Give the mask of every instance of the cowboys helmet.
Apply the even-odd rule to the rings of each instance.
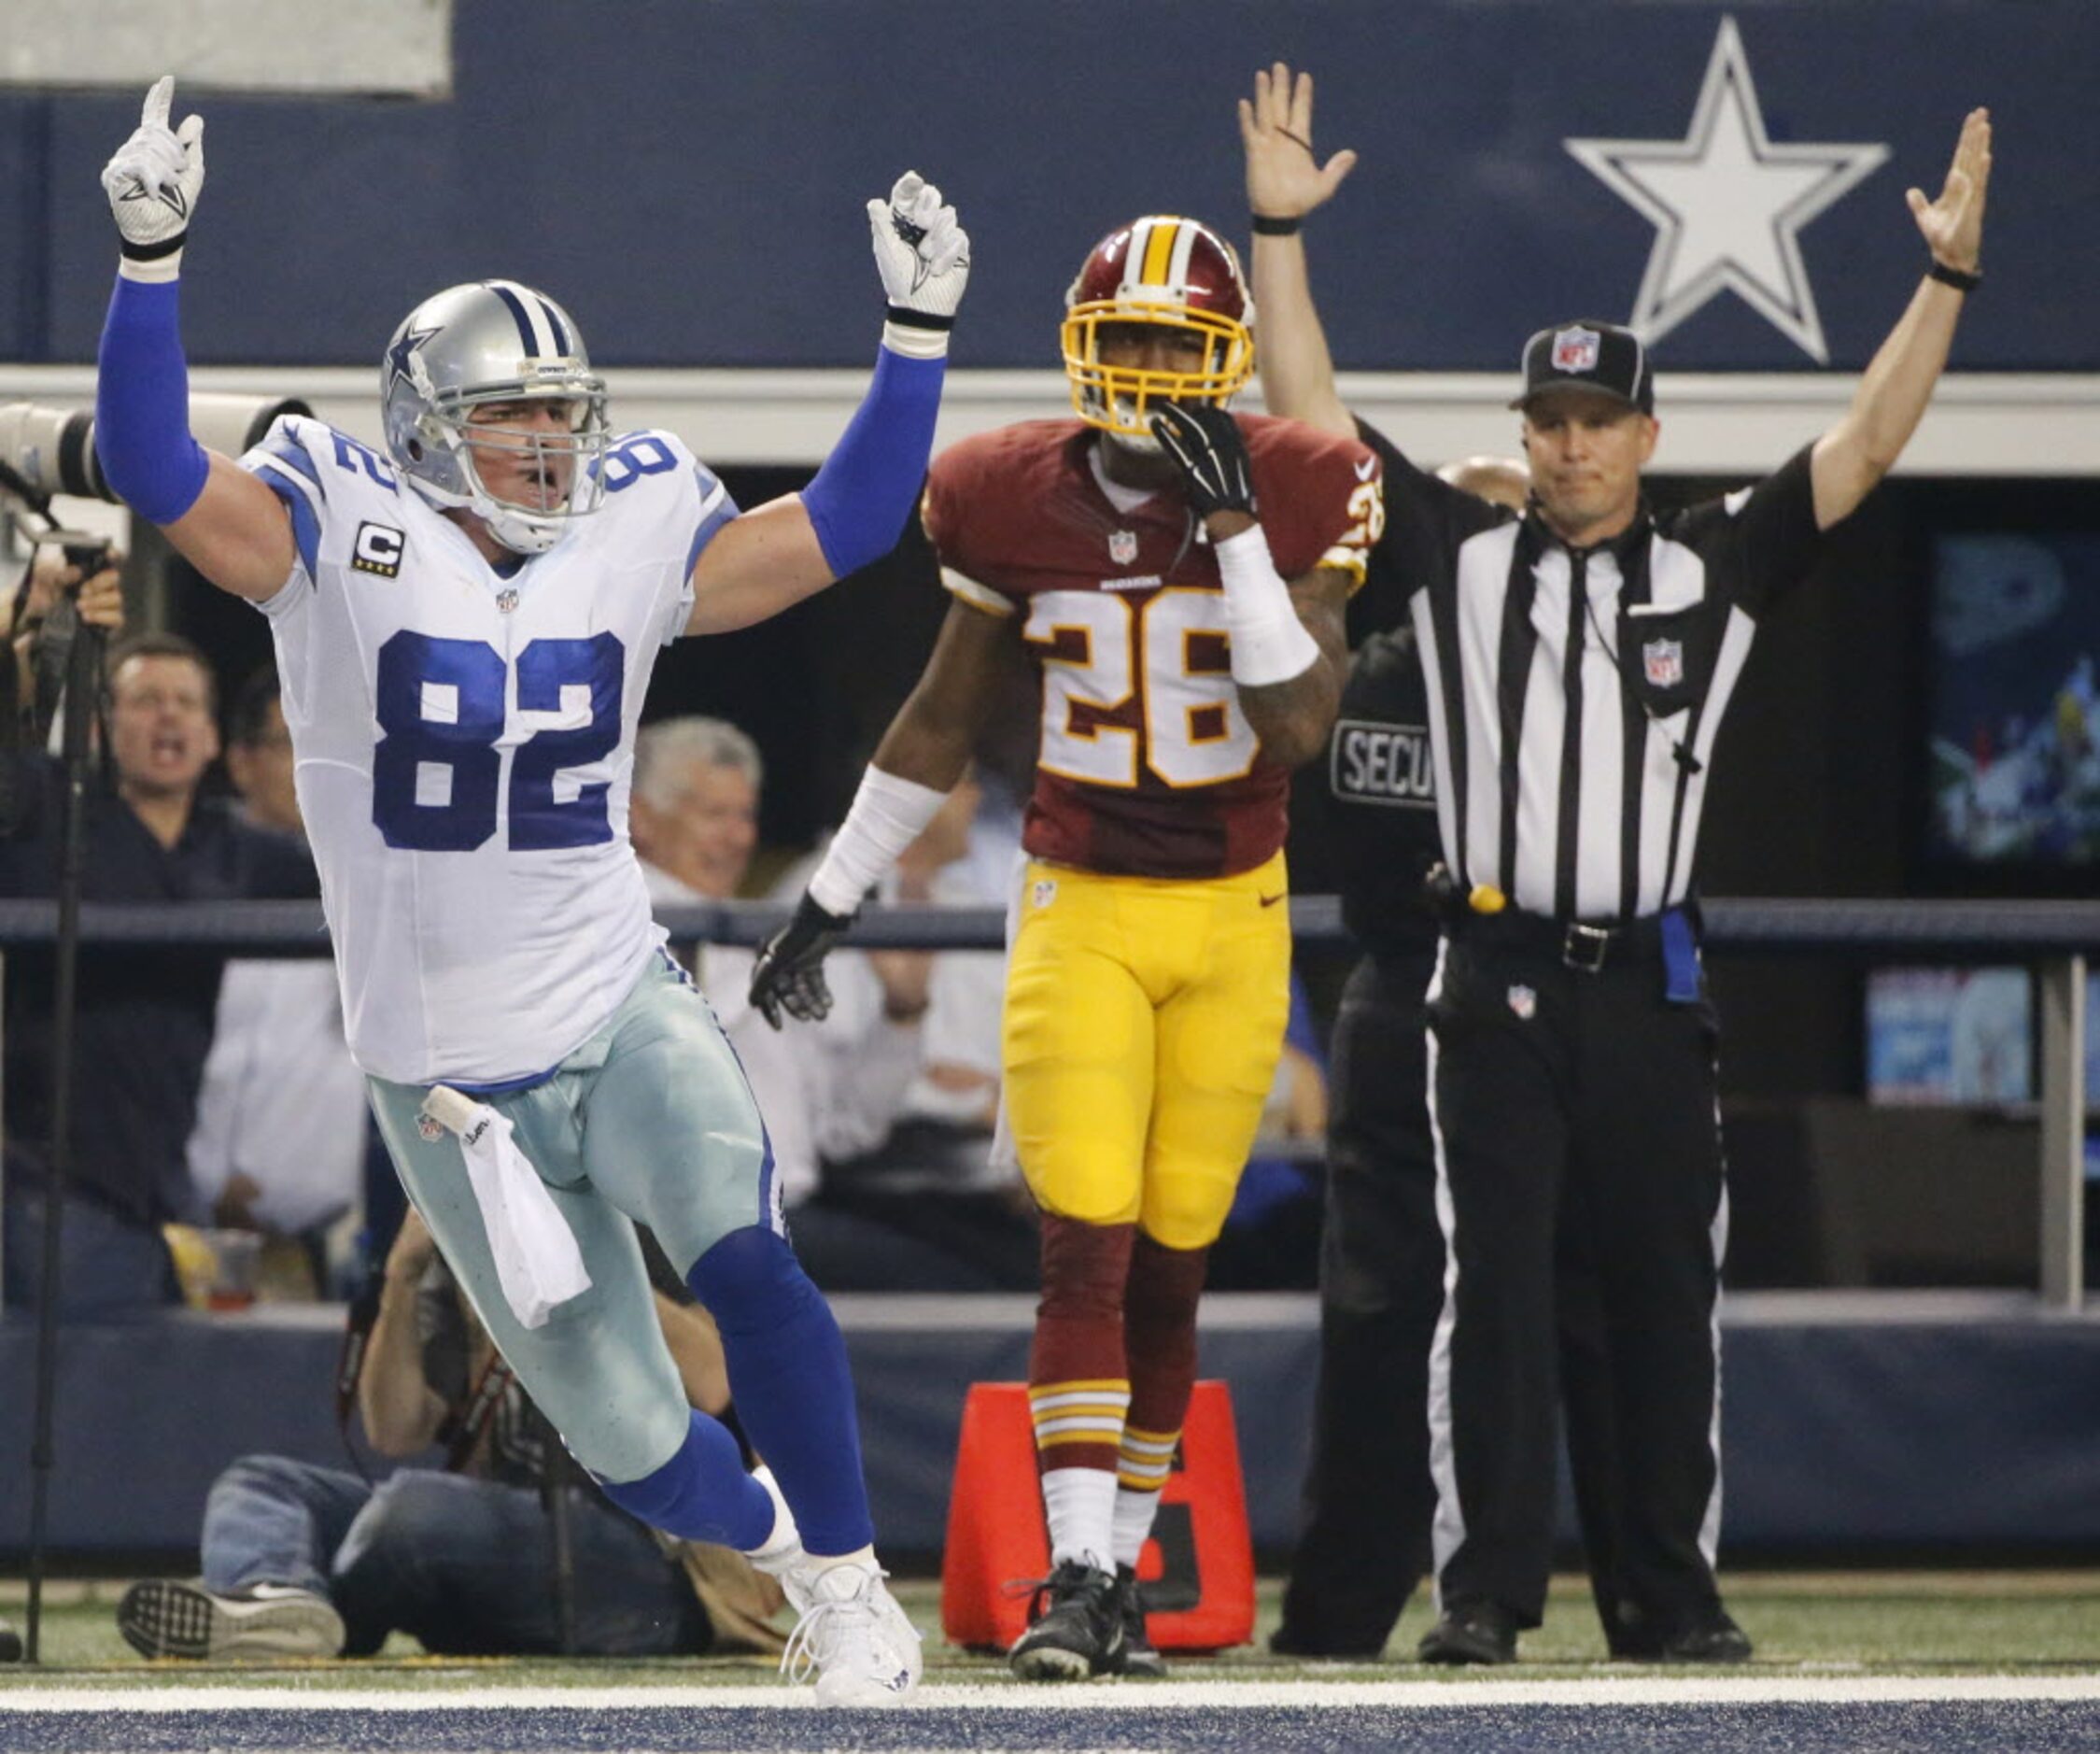
[[[1253,303],[1234,251],[1223,238],[1199,221],[1169,216],[1148,216],[1112,232],[1095,246],[1067,292],[1061,341],[1074,407],[1082,420],[1146,448],[1153,445],[1149,425],[1150,411],[1159,401],[1197,402],[1225,405],[1248,380],[1254,368]],[[1201,364],[1192,370],[1158,370],[1106,364],[1100,358],[1102,331],[1134,324],[1192,333],[1202,339]]]
[[[605,385],[590,367],[581,335],[566,312],[548,297],[515,282],[494,280],[449,288],[420,303],[398,327],[381,363],[385,440],[393,461],[422,496],[438,506],[466,508],[484,519],[497,540],[514,552],[532,556],[552,547],[571,519],[595,512],[603,502],[602,460],[608,445]],[[483,428],[468,435],[478,410],[492,404],[544,400],[568,405],[567,431],[527,433]],[[484,483],[475,451],[518,458],[542,484],[529,502],[500,497]]]

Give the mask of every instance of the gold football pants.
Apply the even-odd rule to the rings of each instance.
[[[1137,1222],[1158,1243],[1181,1251],[1209,1245],[1222,1227],[1276,1072],[1288,1014],[1291,943],[1282,854],[1252,871],[1216,880],[1170,880],[1107,876],[1032,861],[1023,880],[1004,1014],[1005,1096],[1022,1169],[1036,1200],[1048,1212],[1098,1225]]]

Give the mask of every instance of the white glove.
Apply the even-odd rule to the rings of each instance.
[[[192,113],[176,132],[167,126],[175,80],[172,75],[158,79],[145,97],[140,125],[106,165],[101,177],[120,232],[124,273],[134,279],[162,280],[174,278],[194,204],[205,177],[202,148],[203,118]]]
[[[890,308],[883,341],[895,351],[921,358],[938,358],[947,351],[947,335],[966,284],[970,265],[968,238],[951,206],[944,205],[938,189],[909,171],[896,181],[887,201],[878,199],[867,202],[874,250]]]

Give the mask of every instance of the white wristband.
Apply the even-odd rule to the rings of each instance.
[[[119,273],[121,277],[143,284],[162,284],[178,279],[182,250],[178,248],[160,257],[141,260],[126,257],[120,257]]]
[[[842,917],[853,913],[867,892],[925,828],[945,802],[948,794],[868,767],[849,813],[808,885],[809,895],[829,913]]]
[[[881,342],[890,350],[907,358],[926,360],[945,358],[949,352],[950,332],[947,328],[935,328],[911,325],[886,318]]]
[[[1320,648],[1301,622],[1286,584],[1277,573],[1263,532],[1259,524],[1213,545],[1223,585],[1232,676],[1237,685],[1260,687],[1290,680],[1309,670],[1320,658]]]

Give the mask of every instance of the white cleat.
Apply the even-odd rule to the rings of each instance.
[[[341,1652],[345,1638],[344,1622],[326,1596],[290,1586],[258,1584],[236,1595],[217,1595],[198,1586],[174,1580],[149,1579],[135,1583],[125,1592],[117,1611],[117,1625],[124,1639],[145,1657],[238,1662],[334,1658]]]
[[[782,1579],[801,1618],[784,1650],[781,1668],[791,1683],[800,1684],[814,1674],[816,1703],[828,1706],[878,1706],[899,1704],[918,1684],[923,1668],[921,1637],[883,1584],[884,1573],[872,1563],[839,1563],[820,1569],[808,1560]]]

